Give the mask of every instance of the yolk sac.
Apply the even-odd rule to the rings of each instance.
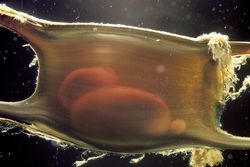
[[[91,90],[101,86],[111,86],[116,83],[118,82],[117,76],[116,75],[112,69],[107,67],[108,68],[83,68],[75,70],[67,75],[60,86],[58,94],[58,98],[61,104],[68,110],[71,106],[73,101],[78,98],[83,94]]]
[[[85,138],[93,140],[98,139],[100,143],[114,143],[124,145],[130,144],[134,142],[149,141],[154,137],[161,136],[165,133],[168,133],[171,117],[167,104],[157,96],[149,92],[135,88],[120,86],[111,88],[100,88],[90,92],[82,96],[73,104],[70,117],[71,125]]]
[[[120,86],[118,81],[119,79],[112,68],[92,67],[90,68],[83,68],[75,70],[67,75],[60,86],[58,96],[60,103],[70,110],[70,121],[73,127],[82,138],[86,138],[93,141],[97,139],[104,143],[109,143],[111,142],[124,144],[129,141],[142,138],[151,140],[152,136],[157,137],[169,132],[175,134],[183,132],[186,129],[182,122],[173,122],[171,125],[171,115],[167,104],[159,97],[147,91],[131,87]]]
[[[185,120],[179,119],[174,120],[171,124],[170,129],[172,133],[176,134],[180,134],[184,132],[186,128],[187,125],[186,124]]]

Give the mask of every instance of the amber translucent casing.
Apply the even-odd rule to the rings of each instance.
[[[207,43],[202,43],[192,38],[152,30],[119,25],[88,23],[61,23],[44,21],[16,11],[6,7],[1,9],[0,24],[5,27],[18,33],[29,42],[36,53],[39,61],[39,72],[37,88],[34,94],[26,100],[18,102],[0,102],[0,111],[9,118],[26,121],[32,124],[29,131],[38,131],[81,146],[87,148],[117,152],[151,152],[170,149],[193,147],[245,148],[249,143],[249,139],[233,136],[219,129],[218,124],[218,112],[223,109],[219,101],[223,87],[220,70],[217,62],[213,60],[211,55],[208,51]],[[233,54],[246,53],[248,43],[232,42]]]

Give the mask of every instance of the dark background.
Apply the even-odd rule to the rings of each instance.
[[[53,21],[78,22],[98,22],[131,25],[165,31],[193,37],[214,31],[229,35],[231,40],[250,41],[250,9],[247,1],[239,0],[132,0],[0,0],[0,3],[5,3],[11,7],[28,13],[37,17]],[[0,166],[45,166],[67,167],[72,166],[75,160],[80,160],[82,149],[71,147],[63,148],[34,136],[25,135],[19,128],[15,128],[5,133],[0,133]],[[28,66],[34,54],[30,48],[21,46],[26,42],[16,34],[2,28],[0,28],[0,101],[15,101],[27,98],[32,94],[35,88],[34,82],[37,72],[37,67],[28,68]],[[250,113],[249,109],[250,105],[250,93],[248,89],[238,100],[228,102],[221,121],[223,129],[224,129],[235,135],[250,136]],[[128,158],[121,158],[111,155],[103,159],[91,162],[85,167],[104,167],[108,166],[125,167],[181,167],[188,166],[188,156],[180,155],[164,157],[153,155],[147,155],[145,159],[140,163],[135,165],[128,163]],[[250,166],[250,151],[225,150],[223,153],[225,160],[221,167],[246,167]],[[239,72],[239,76],[241,80],[247,75],[250,75],[250,65],[245,65]]]

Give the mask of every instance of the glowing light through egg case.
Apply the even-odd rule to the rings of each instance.
[[[5,121],[24,120],[32,125],[16,123],[30,132],[58,142],[62,141],[95,151],[108,152],[114,152],[118,154],[130,154],[161,153],[185,151],[192,151],[190,165],[197,166],[214,165],[222,161],[221,153],[216,149],[244,149],[249,148],[250,139],[231,135],[219,128],[219,110],[223,110],[223,106],[227,100],[236,98],[249,86],[249,78],[246,77],[239,91],[235,91],[234,87],[238,79],[233,69],[242,65],[248,57],[250,43],[244,42],[229,42],[227,36],[214,33],[193,38],[147,29],[118,25],[90,23],[64,23],[45,21],[14,10],[4,5],[0,5],[0,25],[16,32],[28,41],[36,53],[39,61],[39,73],[37,83],[37,89],[31,97],[23,101],[17,102],[0,102],[1,114],[8,118],[0,118]],[[212,162],[202,161],[212,154],[216,156]]]

